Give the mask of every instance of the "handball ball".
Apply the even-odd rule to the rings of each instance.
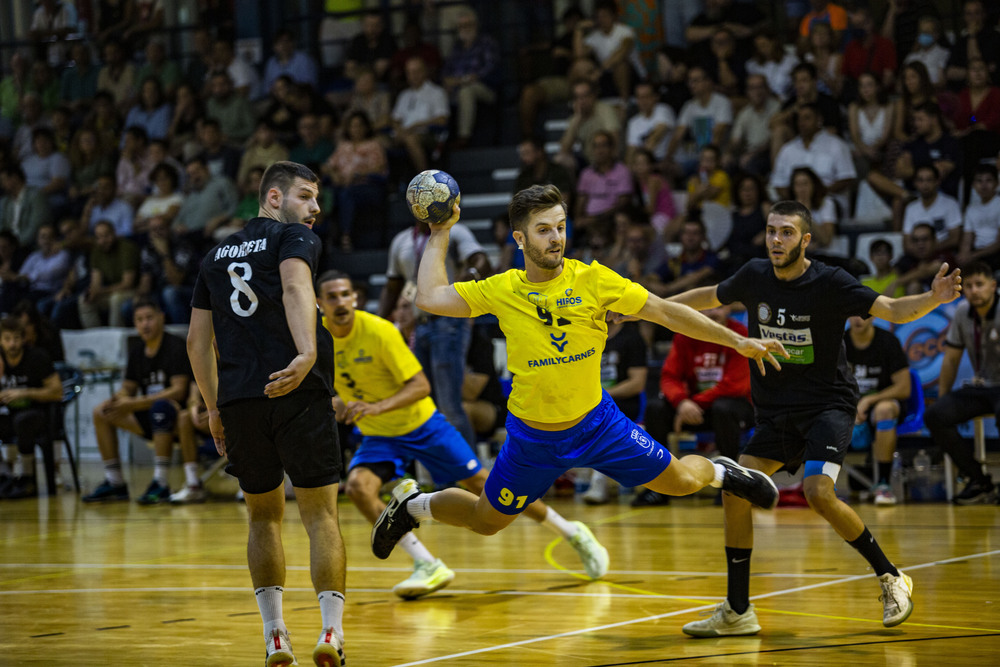
[[[406,192],[406,198],[407,204],[412,214],[417,220],[431,224],[443,223],[451,217],[453,206],[456,202],[460,202],[460,191],[456,180],[448,173],[438,170],[426,170],[415,176],[408,185]]]

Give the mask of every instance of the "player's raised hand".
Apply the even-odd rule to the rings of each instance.
[[[781,369],[780,364],[774,355],[776,354],[788,359],[790,355],[780,341],[775,340],[743,338],[736,349],[741,355],[755,360],[762,376],[766,374],[765,360],[777,370]]]
[[[949,265],[945,262],[941,266],[933,280],[931,289],[936,300],[940,303],[948,303],[956,299],[961,295],[962,287],[961,271],[957,268],[948,274]]]
[[[448,230],[458,222],[460,217],[461,211],[457,198],[453,206],[453,212],[451,217],[443,222],[435,224],[433,223],[428,223],[431,230],[433,231],[444,230]]]

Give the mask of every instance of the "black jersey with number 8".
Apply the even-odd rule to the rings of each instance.
[[[214,329],[220,355],[218,401],[220,406],[239,399],[265,397],[264,388],[271,373],[284,369],[298,353],[286,320],[279,266],[285,259],[298,258],[307,262],[314,279],[319,259],[321,241],[308,227],[296,223],[288,224],[267,218],[256,218],[249,221],[244,229],[230,236],[211,250],[202,262],[192,300],[192,307],[211,310]],[[332,395],[333,382],[331,374],[333,353],[332,340],[317,315],[317,361],[296,391],[325,391]]]

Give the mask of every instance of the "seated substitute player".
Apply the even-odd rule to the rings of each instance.
[[[524,249],[526,270],[512,270],[475,282],[449,283],[444,265],[451,226],[460,218],[457,205],[450,220],[433,227],[418,274],[418,306],[430,312],[453,317],[473,317],[488,312],[496,314],[508,342],[508,366],[514,377],[507,422],[508,436],[480,496],[458,488],[422,495],[411,482],[399,485],[372,532],[372,548],[377,558],[387,558],[398,539],[424,520],[433,519],[490,536],[507,526],[571,467],[593,468],[626,486],[644,485],[668,495],[687,495],[709,485],[720,486],[767,509],[776,505],[778,491],[767,475],[751,472],[722,457],[714,463],[698,455],[677,459],[622,413],[601,386],[601,357],[607,334],[606,316],[609,311],[647,319],[680,332],[722,343],[758,360],[761,370],[765,360],[780,368],[772,352],[785,353],[781,342],[747,339],[688,308],[664,300],[597,263],[589,265],[565,257],[566,210],[558,187],[536,185],[516,193],[509,207],[514,238]]]
[[[194,291],[188,345],[191,366],[208,411],[210,428],[219,454],[229,456],[228,471],[239,479],[249,518],[247,561],[263,625],[267,667],[287,667],[296,663],[283,616],[282,602],[286,572],[281,530],[285,506],[284,480],[286,469],[293,486],[301,522],[309,537],[310,575],[319,603],[323,628],[313,651],[314,664],[326,667],[344,664],[342,616],[345,602],[345,552],[338,521],[337,498],[340,473],[340,451],[331,399],[333,392],[333,344],[318,319],[314,280],[322,243],[311,230],[321,212],[317,203],[319,178],[302,164],[278,161],[267,168],[260,184],[258,216],[209,251],[202,263]]]
[[[319,278],[319,302],[324,314],[325,325],[333,336],[335,353],[334,381],[337,395],[333,400],[339,422],[356,423],[364,437],[351,462],[345,492],[366,518],[373,523],[386,507],[378,495],[384,483],[402,477],[408,464],[415,459],[423,463],[438,484],[459,481],[474,494],[481,494],[488,476],[470,446],[437,410],[430,393],[430,384],[415,356],[406,345],[398,329],[386,320],[355,308],[355,293],[348,275],[331,270]],[[538,500],[524,511],[568,541],[579,554],[589,577],[596,579],[608,572],[608,554],[582,522],[570,522]],[[398,596],[412,600],[449,585],[455,575],[440,559],[436,559],[410,531],[400,538],[399,544],[415,561],[413,575],[393,588]]]
[[[45,443],[49,437],[47,424],[48,416],[46,404],[59,403],[62,398],[62,384],[49,356],[44,350],[24,343],[24,327],[18,318],[8,316],[0,320],[0,441],[7,445],[13,442],[17,443],[19,473],[0,486],[0,498],[13,499],[33,497],[37,495],[34,452],[36,445]]]
[[[848,316],[875,316],[896,323],[911,321],[958,297],[962,287],[958,269],[947,275],[948,264],[942,264],[929,292],[895,299],[877,294],[844,271],[806,258],[812,221],[809,209],[794,201],[780,201],[773,206],[766,221],[765,236],[769,259],[753,259],[720,285],[698,288],[671,298],[702,311],[738,301],[747,306],[750,334],[785,342],[790,357],[778,379],[751,371],[751,389],[757,425],[739,460],[747,467],[770,475],[783,468],[797,469],[801,461],[805,463],[803,490],[809,505],[870,563],[882,587],[883,623],[887,628],[905,622],[912,610],[912,581],[890,562],[856,512],[836,497],[834,485],[850,441],[857,412],[858,389],[845,360],[843,334]],[[728,596],[710,618],[684,625],[684,633],[699,637],[754,634],[761,629],[749,599],[750,558],[753,544],[753,525],[750,504],[724,492],[726,558],[728,570]]]
[[[907,358],[897,337],[889,331],[876,327],[872,317],[851,316],[849,320],[850,329],[844,335],[846,358],[858,385],[860,397],[857,405],[856,424],[864,424],[875,432],[872,451],[877,470],[874,491],[874,504],[879,505],[895,505],[897,501],[889,482],[893,454],[896,448],[896,428],[898,420],[903,416],[903,402],[908,399],[912,391],[911,380]]]
[[[99,404],[93,412],[94,425],[105,472],[105,480],[90,494],[82,498],[83,502],[129,500],[128,488],[122,477],[117,429],[123,429],[153,441],[155,455],[153,479],[138,502],[145,505],[169,501],[171,495],[168,480],[169,466],[174,439],[182,427],[180,418],[189,419],[181,406],[186,399],[192,375],[183,339],[164,331],[164,315],[157,301],[146,297],[135,300],[134,322],[139,338],[130,340],[124,380],[121,387],[112,398]],[[198,480],[196,461],[185,461],[185,472],[189,484]]]

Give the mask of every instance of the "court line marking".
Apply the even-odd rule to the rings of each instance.
[[[43,563],[22,563],[0,562],[0,568],[25,569],[108,569],[203,570],[246,571],[246,565],[180,563]],[[612,570],[607,573],[625,576],[681,576],[726,577],[726,572],[680,571]],[[476,574],[552,574],[552,568],[529,569],[467,568],[450,568],[457,573]],[[807,578],[824,579],[847,578],[855,575],[831,573],[775,573],[753,573],[752,577],[779,578]],[[412,567],[383,567],[350,565],[347,572],[399,572],[412,573]],[[301,566],[287,565],[286,570],[309,572],[309,566]],[[575,572],[558,566],[555,568],[571,574]]]
[[[513,642],[411,662],[398,664],[393,667],[411,667],[464,657],[556,639],[580,635],[639,623],[643,623],[700,611],[712,609],[716,604],[702,604],[691,608],[607,624]],[[772,592],[750,597],[750,600],[764,599],[867,578],[874,576],[872,572],[847,578]],[[907,568],[907,571],[917,570],[957,561],[988,557],[1000,554],[1000,549],[985,552],[914,565]],[[583,577],[563,568],[553,560],[553,566],[580,577]],[[984,628],[975,628],[980,631],[1000,632],[1000,630],[988,630]],[[563,538],[557,538],[553,541],[557,543]],[[546,552],[548,558],[549,551],[547,547]],[[607,584],[612,582],[601,582]]]

